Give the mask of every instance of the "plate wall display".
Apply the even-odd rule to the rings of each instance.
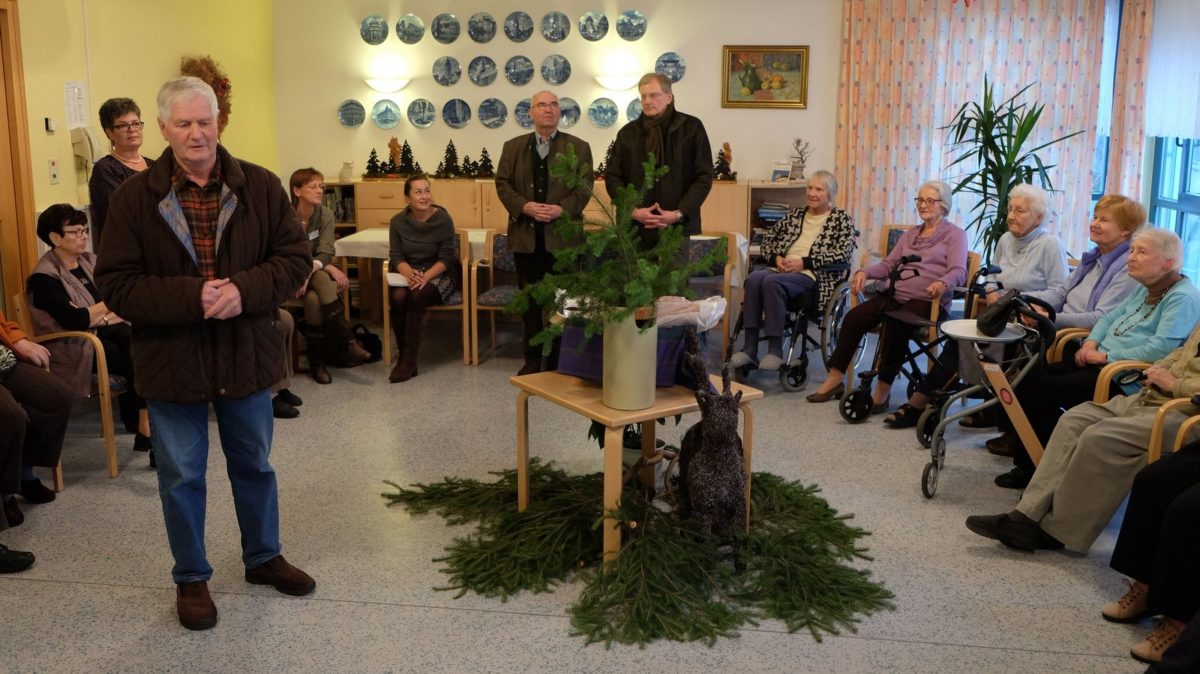
[[[494,82],[497,76],[497,67],[495,61],[489,57],[485,56],[478,56],[471,60],[468,66],[468,77],[475,84],[481,86],[486,86]]]
[[[431,23],[430,32],[433,37],[439,42],[445,44],[453,43],[458,38],[461,31],[460,23],[454,14],[447,13],[443,13],[436,16]]]
[[[357,127],[365,121],[365,109],[362,104],[355,100],[351,99],[347,99],[340,104],[337,111],[338,120],[344,127],[351,128]]]
[[[559,85],[565,83],[569,78],[571,74],[571,65],[567,58],[558,54],[552,54],[543,60],[540,71],[544,79],[549,83],[555,85]]]
[[[657,58],[655,65],[655,72],[665,76],[672,82],[679,82],[684,76],[686,69],[686,63],[684,59],[675,52],[665,52]]]
[[[599,11],[590,11],[581,16],[579,23],[579,30],[580,34],[585,40],[592,41],[597,41],[603,38],[607,34],[609,27],[609,23],[605,14]]]
[[[371,112],[372,119],[376,126],[381,129],[391,129],[395,127],[399,124],[401,117],[400,107],[393,101],[389,99],[382,99],[375,104]]]
[[[628,121],[634,121],[642,116],[642,106],[639,99],[634,98],[627,106],[626,111],[626,116]]]
[[[506,105],[500,99],[494,98],[487,98],[479,104],[477,111],[479,120],[482,125],[487,128],[492,129],[498,128],[504,124],[507,118],[508,111]]]
[[[437,113],[435,105],[427,99],[420,98],[414,100],[408,105],[407,116],[411,124],[418,128],[428,128],[434,123]]]
[[[370,15],[363,19],[360,24],[360,37],[367,43],[371,45],[378,45],[383,43],[386,39],[388,35],[388,25],[386,20],[382,16],[376,15]]]
[[[496,33],[497,25],[496,21],[491,14],[484,12],[480,12],[471,16],[468,22],[468,34],[471,39],[478,43],[486,43],[493,39]]]
[[[569,35],[571,24],[569,17],[564,13],[556,11],[551,11],[544,16],[541,23],[541,31],[544,38],[551,42],[559,42],[565,39]]]
[[[514,108],[514,117],[520,127],[527,129],[533,128],[534,124],[531,115],[531,99],[527,98],[518,102]]]
[[[564,97],[559,99],[560,108],[561,114],[559,124],[559,128],[569,128],[575,125],[579,121],[581,114],[581,109],[578,103],[573,99],[569,97]]]
[[[514,42],[523,42],[529,39],[532,35],[534,26],[532,17],[528,14],[522,11],[514,11],[507,16],[504,25],[504,31],[507,37]]]
[[[415,14],[409,13],[404,16],[397,22],[395,30],[398,38],[403,42],[407,44],[416,44],[423,38],[425,31],[425,25],[422,19]]]
[[[452,128],[457,129],[462,128],[468,124],[471,118],[471,110],[469,105],[463,99],[451,99],[444,104],[442,114],[443,121]]]
[[[518,55],[512,57],[506,62],[505,69],[505,74],[506,78],[511,84],[519,86],[527,84],[532,80],[535,71],[533,62],[525,56]]]
[[[588,117],[592,124],[601,128],[607,128],[613,126],[619,118],[619,109],[614,101],[605,97],[594,100],[589,106],[588,111]]]
[[[444,56],[437,59],[434,64],[432,70],[433,77],[436,82],[444,86],[451,86],[455,84],[460,80],[462,72],[460,64],[454,57],[448,56]]]
[[[628,10],[621,13],[616,20],[616,30],[619,36],[624,39],[630,41],[634,41],[639,39],[644,36],[647,28],[647,21],[644,15],[638,10]]]

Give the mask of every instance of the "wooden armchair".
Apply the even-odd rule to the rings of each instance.
[[[471,282],[469,273],[470,245],[467,232],[463,230],[456,231],[460,267],[462,271],[462,283],[460,289],[461,301],[457,304],[432,306],[426,310],[432,312],[457,312],[461,318],[461,339],[464,365],[471,365],[471,342],[469,294]],[[383,261],[382,286],[382,299],[383,347],[385,367],[390,369],[392,358],[392,335],[390,313],[390,289],[393,283],[399,285],[400,277],[388,269],[388,259]],[[454,273],[452,269],[446,273]]]
[[[118,468],[112,408],[112,395],[124,392],[110,390],[108,369],[103,347],[99,339],[93,333],[80,331],[66,331],[37,335],[30,317],[28,305],[24,293],[17,293],[12,296],[14,319],[32,342],[42,343],[69,338],[79,338],[87,341],[93,347],[97,374],[97,381],[88,397],[98,397],[100,406],[101,435],[104,439],[108,472],[111,479],[118,476]],[[54,487],[56,491],[63,491],[64,485],[61,458],[59,463],[54,469]]]
[[[1174,412],[1187,413],[1187,409],[1180,409],[1189,405],[1193,407],[1197,407],[1197,396],[1190,398],[1179,398],[1169,401],[1161,407],[1156,414],[1149,441],[1147,463],[1153,463],[1161,457],[1162,440],[1168,415]],[[1178,451],[1182,446],[1188,434],[1196,423],[1200,422],[1200,414],[1191,414],[1188,419],[1183,422],[1177,432],[1173,444],[1172,452]]]
[[[471,360],[476,366],[480,363],[479,340],[481,311],[488,313],[492,350],[497,349],[496,312],[502,312],[517,290],[517,286],[509,284],[495,285],[495,271],[516,274],[516,268],[513,256],[507,245],[508,235],[489,229],[486,230],[484,246],[485,256],[470,262]]]
[[[719,295],[726,300],[725,313],[721,320],[722,345],[728,344],[731,327],[731,317],[733,316],[732,275],[739,253],[735,237],[718,232],[691,236],[688,242],[688,254],[691,261],[698,261],[716,246],[724,246],[726,253],[726,259],[721,270],[713,269],[714,274],[693,276],[689,281],[689,285],[701,299]]]

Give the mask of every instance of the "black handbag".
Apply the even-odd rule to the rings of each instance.
[[[372,332],[363,323],[358,323],[351,328],[351,332],[362,348],[370,354],[370,358],[367,362],[375,362],[382,359],[383,345],[380,336]]]
[[[977,328],[979,332],[990,337],[995,337],[1002,332],[1016,308],[1014,302],[1017,296],[1018,292],[1014,289],[1007,291],[999,298],[982,311],[977,319]]]

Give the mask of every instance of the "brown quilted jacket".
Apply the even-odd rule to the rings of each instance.
[[[109,308],[133,325],[132,353],[138,393],[147,399],[192,404],[217,399],[242,399],[281,380],[285,374],[283,332],[275,309],[298,290],[311,268],[310,245],[277,177],[260,167],[237,159],[218,146],[223,185],[218,225],[217,278],[230,278],[240,291],[243,313],[229,320],[204,319],[200,299],[203,281],[194,258],[186,225],[170,182],[175,163],[169,147],[151,168],[127,180],[113,196],[98,257],[95,279]]]

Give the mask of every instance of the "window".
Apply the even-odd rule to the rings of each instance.
[[[1183,240],[1184,254],[1184,272],[1196,284],[1200,279],[1200,139],[1191,139],[1159,137],[1155,139],[1154,177],[1151,189],[1150,220],[1156,226],[1174,231]]]

